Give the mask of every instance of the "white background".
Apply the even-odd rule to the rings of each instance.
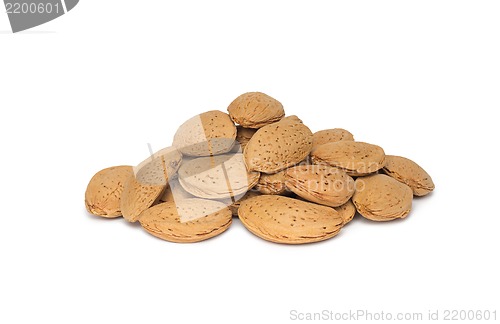
[[[0,137],[2,153],[0,248],[0,323],[290,323],[290,310],[304,312],[366,310],[374,312],[422,312],[451,309],[496,310],[499,318],[498,203],[498,119],[493,115],[500,107],[500,2],[492,1],[165,1],[83,0],[71,12],[56,20],[20,34],[11,34],[6,14],[0,13]],[[251,234],[237,220],[222,236],[197,244],[174,244],[151,237],[136,224],[127,224],[123,219],[105,220],[86,214],[83,199],[87,182],[96,171],[112,165],[137,164],[148,156],[147,142],[156,150],[169,145],[178,125],[191,116],[213,108],[224,111],[233,98],[246,91],[264,91],[282,102],[288,114],[297,114],[313,131],[340,126],[351,131],[356,139],[381,145],[387,153],[412,157],[432,175],[437,189],[431,196],[414,201],[414,210],[406,220],[380,224],[357,218],[335,238],[319,244],[288,246],[266,243]]]

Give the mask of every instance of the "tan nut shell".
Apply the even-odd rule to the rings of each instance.
[[[310,152],[312,147],[312,134],[309,128],[303,124],[301,120],[296,116],[289,116],[276,123],[265,126],[259,129],[250,140],[247,145],[244,152],[245,162],[249,170],[262,172],[269,174],[276,173],[300,162],[305,159]]]
[[[161,197],[168,185],[169,179],[175,176],[182,160],[182,156],[178,150],[172,147],[167,147],[157,152],[134,168],[134,174],[126,181],[121,200],[121,206],[123,217],[130,222],[135,222],[142,212],[160,200]]]
[[[251,92],[240,95],[229,105],[228,110],[229,114],[234,122],[246,128],[259,128],[278,121],[284,117],[285,113],[282,104],[275,99],[261,92]]]
[[[182,161],[182,155],[175,147],[167,147],[155,153],[150,157],[143,161],[138,166],[134,167],[134,173],[138,182],[144,185],[162,185],[164,186],[168,184],[169,179],[175,176]]]
[[[133,175],[133,171],[132,166],[116,166],[101,170],[92,177],[87,187],[85,194],[85,205],[88,212],[95,215],[110,218],[120,217],[122,215],[120,206],[120,202],[124,184],[129,177]]]
[[[274,174],[261,174],[260,178],[258,182],[254,188],[258,191],[263,194],[272,195],[279,195],[284,194],[287,190],[285,183],[285,170],[280,171]]]
[[[311,152],[311,158],[314,164],[327,164],[344,170],[351,176],[361,176],[376,172],[385,165],[385,151],[379,146],[362,142],[346,141],[340,141],[323,144],[319,146]]]
[[[220,202],[196,198],[192,198],[174,202],[167,202],[156,205],[144,211],[140,216],[139,222],[145,230],[151,234],[161,239],[169,241],[182,243],[186,242],[199,242],[211,238],[224,232],[230,225],[232,221],[232,216],[231,212],[227,206]]]
[[[147,185],[138,181],[134,175],[131,175],[125,183],[121,199],[121,208],[123,217],[130,222],[136,222],[142,212],[150,207],[157,202],[158,202],[167,185]]]
[[[354,193],[354,180],[344,171],[337,168],[325,165],[301,165],[287,169],[285,173],[286,183],[287,188],[299,196],[312,202],[333,207],[337,207],[343,205],[351,198]]]
[[[237,200],[229,206],[233,216],[238,216],[238,210],[240,206],[241,202],[242,202],[253,197],[261,195],[261,193],[257,191],[253,190],[249,190],[241,199]]]
[[[183,154],[191,156],[207,156],[220,154],[228,152],[232,149],[236,136],[236,127],[228,115],[220,111],[212,110],[193,117],[188,120],[181,125],[174,136],[173,145]]]
[[[375,221],[388,221],[399,218],[405,218],[411,211],[413,194],[411,188],[404,184],[384,174],[377,174],[366,177],[361,177],[356,180],[356,191],[352,199],[358,212],[365,218]]]
[[[243,195],[257,183],[260,175],[258,172],[248,172],[244,163],[242,153],[231,154],[196,158],[183,163],[179,170],[179,182],[186,191],[197,197],[211,199],[221,199],[240,196],[239,199]]]
[[[345,225],[351,221],[354,217],[356,212],[356,208],[352,200],[348,200],[346,203],[341,206],[333,208],[341,215]]]
[[[160,198],[161,202],[173,202],[178,201],[189,198],[195,198],[195,197],[184,190],[177,179],[171,179],[173,180],[169,180],[169,185],[168,187]]]
[[[340,128],[336,128],[334,129],[328,129],[319,131],[313,134],[313,150],[320,145],[332,142],[345,141],[354,141],[353,135],[348,131],[344,129]]]
[[[238,213],[240,220],[249,231],[258,236],[266,240],[277,243],[296,244],[308,243],[320,241],[328,239],[338,234],[343,224],[343,221],[340,215],[335,209],[291,198],[280,196],[261,195],[247,200],[241,203]]]
[[[400,156],[386,155],[386,164],[383,170],[386,174],[407,185],[412,189],[415,196],[424,196],[433,191],[435,187],[431,177],[425,170],[412,160]]]
[[[242,153],[244,150],[248,142],[255,133],[258,130],[249,128],[245,128],[241,126],[237,126],[237,132],[235,144],[231,152],[238,152]]]

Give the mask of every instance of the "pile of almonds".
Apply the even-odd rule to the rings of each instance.
[[[174,137],[172,145],[157,152],[136,166],[115,166],[100,171],[92,177],[85,193],[85,206],[91,214],[107,218],[123,217],[130,222],[139,221],[143,228],[152,235],[171,242],[197,242],[216,236],[230,227],[233,216],[237,216],[247,229],[255,235],[271,242],[297,244],[321,241],[334,237],[358,213],[367,219],[375,221],[388,221],[405,217],[410,213],[413,196],[425,196],[434,189],[433,181],[427,172],[413,161],[403,157],[388,155],[377,145],[355,141],[351,133],[341,128],[322,130],[314,133],[296,116],[286,116],[282,104],[264,93],[252,92],[237,97],[228,107],[228,114],[220,111],[209,111],[193,117],[180,126]]]

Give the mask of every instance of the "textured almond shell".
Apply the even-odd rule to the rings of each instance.
[[[237,126],[237,132],[235,144],[231,151],[232,152],[238,152],[242,153],[244,150],[248,142],[255,133],[258,130],[249,128],[245,128],[241,126]]]
[[[121,208],[123,217],[130,222],[136,222],[140,214],[158,201],[167,186],[168,185],[145,185],[137,181],[136,177],[132,174],[125,183],[121,199]]]
[[[340,128],[336,128],[334,129],[328,129],[319,131],[313,134],[313,150],[320,145],[332,142],[345,141],[354,141],[353,135],[348,131],[344,129]]]
[[[356,212],[356,208],[352,200],[348,200],[346,203],[341,206],[333,208],[341,215],[345,225],[351,221],[354,217]]]
[[[346,141],[340,141],[323,144],[319,146],[311,152],[311,158],[314,164],[327,164],[344,170],[351,176],[363,176],[377,171],[385,165],[385,151],[379,146],[362,142]]]
[[[144,185],[167,185],[169,179],[175,176],[182,161],[182,155],[175,147],[167,147],[155,153],[150,157],[139,164],[138,166],[134,167],[134,171],[137,181]]]
[[[343,205],[351,198],[354,193],[354,180],[344,171],[337,168],[325,165],[301,165],[287,169],[285,173],[286,183],[287,188],[299,196],[312,202],[333,207],[337,207]]]
[[[161,202],[173,202],[189,198],[195,198],[195,197],[184,190],[177,179],[172,179],[170,180],[169,181],[169,185],[160,198]]]
[[[383,170],[386,174],[407,185],[412,189],[415,196],[424,196],[433,191],[435,186],[431,177],[424,169],[412,160],[400,156],[386,155],[386,163]]]
[[[173,144],[182,154],[192,156],[207,156],[225,153],[230,151],[234,144],[236,136],[236,127],[228,114],[216,110],[212,110],[193,117],[188,120],[181,125],[174,136]]]
[[[122,216],[120,205],[121,196],[124,188],[124,185],[128,178],[133,175],[133,170],[132,166],[116,166],[101,170],[92,177],[87,187],[85,194],[85,205],[88,212],[95,215],[107,218],[113,218]]]
[[[289,116],[276,123],[265,126],[259,129],[250,140],[247,145],[244,152],[245,162],[249,170],[262,172],[269,174],[276,173],[300,162],[308,156],[312,147],[312,134],[309,128],[303,124],[301,120],[296,116]]]
[[[339,214],[335,209],[291,198],[280,196],[261,195],[256,197],[251,198],[241,203],[238,213],[239,218],[247,229],[254,234],[266,240],[277,243],[296,244],[310,243],[328,239],[338,234],[343,224],[343,220]]]
[[[284,117],[285,113],[282,104],[275,99],[261,92],[249,92],[239,96],[229,105],[228,110],[230,116],[234,122],[246,128],[259,128],[278,121]]]
[[[231,154],[196,158],[183,163],[179,170],[179,182],[186,191],[197,197],[211,199],[220,199],[243,195],[256,184],[259,179],[260,173],[256,172],[248,172],[244,163],[242,153]]]
[[[356,191],[352,200],[358,212],[365,218],[375,221],[388,221],[399,218],[405,218],[410,212],[412,205],[413,194],[411,188],[404,184],[384,174],[377,174],[356,179]]]
[[[263,194],[272,195],[279,195],[284,194],[287,190],[285,183],[285,170],[280,171],[274,174],[261,174],[260,178],[258,182],[254,188],[258,191]]]
[[[140,216],[139,220],[142,227],[149,233],[161,239],[173,242],[186,243],[202,241],[211,238],[224,232],[230,225],[232,221],[232,216],[231,212],[227,206],[220,202],[195,198],[182,200],[177,202],[167,202],[156,205],[144,211]]]
[[[238,210],[240,206],[241,202],[242,202],[253,197],[261,195],[261,193],[257,191],[253,190],[249,190],[243,197],[239,199],[232,203],[229,207],[231,211],[233,216],[238,216]]]

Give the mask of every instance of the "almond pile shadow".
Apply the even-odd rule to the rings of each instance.
[[[99,217],[110,218],[122,217],[130,222],[139,222],[144,230],[152,235],[167,241],[180,243],[199,242],[221,234],[230,227],[233,217],[238,217],[247,229],[258,237],[271,242],[289,244],[301,244],[322,241],[332,238],[358,214],[368,220],[383,222],[407,217],[411,211],[413,196],[425,196],[434,190],[435,186],[429,174],[416,163],[407,158],[386,154],[380,146],[355,140],[351,132],[340,128],[321,130],[314,133],[296,116],[285,116],[283,105],[277,100],[261,92],[250,92],[239,96],[228,105],[227,113],[214,110],[192,117],[180,126],[174,136],[172,145],[157,152],[134,167],[128,165],[108,167],[98,172],[91,178],[85,193],[85,205],[88,212]]]

